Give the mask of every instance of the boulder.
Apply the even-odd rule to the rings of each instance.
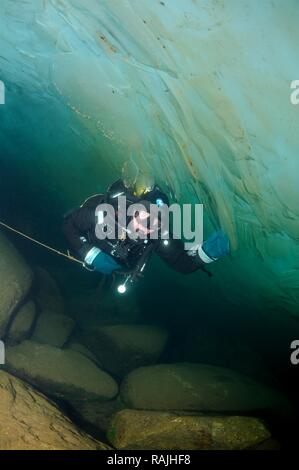
[[[69,342],[66,347],[68,349],[76,351],[85,356],[91,360],[96,363],[98,363],[98,360],[96,356],[87,348],[82,344],[74,341],[75,342]]]
[[[87,328],[82,331],[83,340],[85,344],[97,357],[102,368],[119,377],[123,377],[127,373],[137,367],[155,363],[161,354],[165,346],[168,337],[167,332],[163,329],[155,326],[145,325],[129,325],[96,326]]]
[[[32,271],[27,265],[22,257],[8,239],[0,232],[0,250],[1,254],[0,261],[0,281],[1,285],[0,308],[0,339],[4,337],[9,323],[17,307],[27,294],[31,286],[32,280]]]
[[[118,394],[118,387],[115,381],[105,372],[101,370],[91,361],[86,357],[72,350],[62,349],[47,345],[36,343],[32,341],[25,341],[17,346],[6,349],[6,367],[8,371],[34,385],[46,394],[68,400],[111,400]]]
[[[103,402],[97,400],[81,402],[83,401],[74,401],[70,402],[72,415],[78,423],[80,423],[85,429],[89,429],[93,435],[99,434],[106,435],[114,415],[121,410],[125,408],[124,404],[118,399]]]
[[[36,267],[35,269],[36,287],[37,291],[35,300],[38,307],[41,312],[46,312],[49,314],[53,313],[56,314],[64,314],[64,304],[61,292],[55,280],[44,268],[40,267]]]
[[[247,449],[264,441],[270,437],[270,433],[264,423],[259,419],[253,417],[237,416],[186,416],[173,413],[146,411],[124,410],[117,413],[111,423],[108,433],[108,439],[115,448],[121,450],[240,450]]]
[[[34,301],[29,301],[22,306],[18,311],[11,324],[6,338],[6,345],[15,345],[21,342],[29,337],[31,332],[32,328],[36,315],[36,309]]]
[[[69,419],[62,414],[58,407],[37,391],[17,378],[3,371],[0,371],[0,413],[2,425],[0,427],[0,450],[108,450],[109,446],[97,441],[78,429]]]
[[[38,318],[35,327],[32,338],[34,341],[50,345],[57,347],[62,347],[66,343],[72,332],[74,328],[75,324],[74,320],[71,317],[61,314],[50,313],[47,311],[41,313]]]
[[[283,402],[281,396],[273,390],[243,375],[225,368],[201,364],[182,363],[163,364],[136,369],[127,376],[122,385],[121,396],[128,408],[155,410],[190,410],[219,412],[226,411],[246,411],[271,408]]]

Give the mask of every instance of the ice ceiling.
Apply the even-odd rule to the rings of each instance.
[[[17,177],[57,207],[66,207],[101,189],[117,175],[124,161],[130,156],[142,167],[150,167],[161,184],[181,202],[203,202],[206,215],[206,234],[219,225],[227,231],[233,247],[232,257],[217,266],[217,280],[224,295],[235,303],[297,313],[299,297],[299,236],[298,177],[299,107],[290,103],[290,82],[299,78],[298,46],[299,42],[299,8],[296,0],[88,0],[0,0],[0,78],[6,85],[6,105],[0,108],[1,159],[13,168]]]

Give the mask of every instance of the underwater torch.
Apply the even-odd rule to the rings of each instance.
[[[127,290],[128,286],[134,284],[143,273],[143,272],[150,257],[155,248],[155,243],[150,243],[145,249],[136,266],[135,269],[127,273],[125,279],[123,283],[117,286],[117,291],[119,294],[123,294],[127,292]]]

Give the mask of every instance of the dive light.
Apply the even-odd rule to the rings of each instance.
[[[123,283],[118,285],[117,288],[117,292],[120,294],[124,294],[127,292],[127,288],[128,284],[133,284],[143,272],[152,252],[154,251],[155,245],[154,243],[148,245],[139,261],[139,262],[136,267],[132,272],[128,273],[127,274]]]

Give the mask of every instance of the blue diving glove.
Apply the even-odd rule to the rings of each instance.
[[[222,230],[218,230],[211,235],[206,241],[204,241],[198,252],[200,257],[205,263],[209,263],[214,261],[229,254],[229,241],[226,235]]]
[[[85,257],[84,261],[87,265],[92,267],[95,270],[104,274],[110,274],[114,271],[121,268],[121,266],[109,255],[105,253],[97,247],[92,247],[88,252]]]

